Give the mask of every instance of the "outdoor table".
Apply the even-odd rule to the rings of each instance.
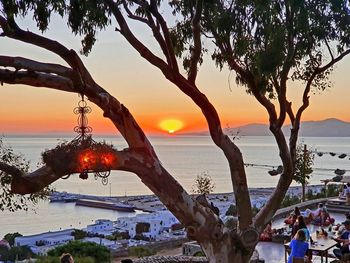
[[[312,253],[313,255],[317,255],[321,257],[321,262],[323,262],[323,258],[325,258],[325,262],[328,263],[328,250],[336,246],[337,242],[329,237],[319,236],[317,237],[315,233],[311,235],[313,242],[314,240],[314,244],[309,244],[309,248],[308,253]],[[287,263],[288,259],[288,252],[290,252],[290,248],[289,246],[290,242],[284,244],[285,252],[285,262]]]

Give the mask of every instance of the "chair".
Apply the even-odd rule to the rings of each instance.
[[[293,257],[292,262],[293,263],[304,263],[305,262],[303,257]]]

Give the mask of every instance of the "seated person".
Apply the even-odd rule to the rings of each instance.
[[[336,231],[337,231],[337,235],[340,236],[341,236],[344,231],[346,231],[346,229],[344,225],[342,224],[338,224],[334,226],[333,230]],[[350,222],[350,213],[346,213],[345,216],[347,221],[348,219]]]
[[[330,216],[326,208],[322,203],[319,203],[318,208],[315,210],[306,209],[302,214],[305,218],[306,223],[310,223],[312,222],[317,225],[322,225],[320,226],[328,225],[334,221]],[[328,222],[327,220],[328,218]]]
[[[293,262],[293,258],[304,258],[306,262],[309,262],[309,258],[307,255],[307,251],[309,247],[309,245],[306,241],[305,232],[301,229],[299,230],[298,230],[292,241],[290,243],[291,252],[288,258],[288,263],[292,263]]]
[[[299,208],[297,207],[296,206],[291,214],[290,212],[290,214],[284,221],[284,223],[291,225],[293,225],[295,222],[298,216],[301,214]]]
[[[305,235],[305,240],[308,241],[310,237],[310,233],[305,223],[303,216],[299,215],[295,223],[292,228],[292,237],[296,235],[296,234],[299,230],[303,230]]]
[[[339,247],[341,248],[337,248],[333,250],[334,255],[339,259],[341,259],[344,254],[346,254],[350,253],[349,247],[350,243],[349,241],[350,229],[350,220],[346,219],[345,222],[341,223],[344,225],[345,229],[341,235],[337,238],[333,239],[338,242],[339,242]]]
[[[271,220],[266,226],[263,232],[261,233],[260,238],[261,241],[271,241],[272,239],[272,235],[277,231],[274,229],[272,229],[272,225]]]

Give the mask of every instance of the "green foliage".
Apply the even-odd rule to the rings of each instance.
[[[19,210],[23,210],[27,211],[31,204],[37,204],[41,200],[47,199],[52,190],[48,187],[36,193],[24,196],[12,193],[11,190],[12,175],[7,174],[3,171],[0,171],[0,211],[4,211],[7,210],[13,212]],[[15,167],[24,173],[27,173],[29,169],[29,162],[24,159],[23,155],[14,153],[13,149],[3,144],[2,138],[0,138],[0,162],[4,162],[8,165]]]
[[[87,237],[87,232],[83,231],[84,230],[75,229],[72,234],[74,236],[75,240],[79,240],[84,238]]]
[[[310,178],[311,173],[313,172],[312,167],[314,160],[314,153],[310,150],[308,149],[304,150],[304,146],[300,144],[297,146],[296,153],[296,159],[295,166],[294,175],[293,179],[298,183],[303,184],[307,184]]]
[[[155,251],[152,249],[148,247],[140,246],[136,246],[138,247],[130,247],[128,248],[128,252],[130,256],[142,257],[151,256],[155,254]]]
[[[78,34],[83,36],[81,53],[87,55],[90,51],[96,40],[96,31],[103,29],[110,24],[110,11],[107,7],[106,1],[84,0],[73,0],[69,1],[61,0],[49,0],[45,1],[29,0],[19,0],[15,1],[9,0],[2,0],[1,2],[3,11],[9,20],[17,16],[22,16],[30,14],[33,14],[33,19],[37,24],[38,29],[42,31],[42,32],[48,29],[51,16],[54,13],[58,13],[61,17],[68,16],[68,25],[74,34]]]
[[[110,258],[110,252],[105,246],[99,245],[96,244],[91,242],[86,242],[74,241],[67,244],[60,246],[56,247],[55,249],[51,250],[48,252],[48,256],[54,257],[58,257],[64,253],[70,253],[74,258],[78,258],[91,257],[96,261],[94,262],[102,263],[109,262]]]
[[[36,263],[60,263],[60,261],[59,257],[50,257],[44,256],[46,257],[38,257]]]
[[[39,257],[36,262],[37,263],[60,263],[60,261],[59,257]],[[86,257],[82,258],[76,257],[78,258],[74,258],[74,262],[77,263],[97,263],[94,258],[90,257]]]
[[[255,206],[252,207],[252,213],[254,217],[255,215],[261,210]]]
[[[232,70],[232,58],[239,65],[251,72],[258,87],[271,98],[275,96],[278,89],[272,80],[279,80],[282,74],[291,72],[290,79],[304,82],[309,80],[314,71],[319,69],[324,61],[338,55],[350,46],[350,16],[349,7],[346,0],[300,1],[268,0],[264,1],[243,0],[235,1],[217,1],[209,0],[203,2],[201,7],[202,13],[200,20],[202,38],[200,42],[205,43],[204,37],[212,39],[215,44],[212,53],[212,58],[220,68],[227,64]],[[104,29],[111,24],[112,10],[107,1],[83,0],[56,0],[39,1],[33,0],[2,0],[2,11],[11,22],[15,17],[33,14],[33,19],[41,31],[45,31],[48,27],[52,13],[56,13],[63,17],[68,17],[68,25],[74,34],[82,35],[82,53],[87,55],[96,41],[97,32]],[[185,71],[189,71],[190,63],[189,59],[194,49],[192,22],[198,9],[197,1],[172,1],[153,1],[152,3],[132,1],[125,1],[125,6],[120,5],[121,10],[126,7],[142,20],[152,16],[155,6],[169,5],[173,14],[176,18],[174,24],[170,26],[170,37],[175,55],[182,59]],[[315,89],[322,90],[330,87],[329,78],[332,67],[326,70],[318,71],[312,85]],[[237,72],[236,82],[246,85],[247,91],[251,92],[246,77]],[[209,50],[202,45],[198,61],[202,64],[202,56]],[[328,53],[328,46],[332,53]]]
[[[320,192],[314,193],[310,188],[308,191],[306,195],[306,198],[309,200],[317,199],[322,198],[330,197],[334,197],[339,195],[339,186],[335,185],[328,185],[327,188],[327,192],[325,188],[322,188]]]
[[[142,234],[136,234],[133,239],[138,240],[149,241],[152,240],[148,237]]]
[[[46,151],[42,153],[42,158],[44,163],[51,167],[55,172],[55,173],[64,175],[77,170],[81,172],[86,169],[106,170],[106,165],[103,160],[97,159],[95,155],[90,158],[91,160],[87,163],[83,165],[81,163],[81,154],[85,152],[94,153],[109,154],[114,155],[115,150],[112,145],[108,144],[105,142],[96,142],[90,137],[92,136],[88,136],[83,140],[74,140],[70,142],[64,141],[59,144],[54,148]],[[87,168],[83,166],[87,164]]]
[[[203,173],[197,176],[197,177],[193,186],[192,185],[192,189],[193,193],[200,194],[210,194],[215,189],[215,185],[212,180],[212,179],[208,173],[206,172]]]
[[[9,261],[13,262],[17,259],[19,260],[23,260],[33,256],[33,254],[29,247],[25,246],[21,246],[11,247],[10,249],[6,248],[8,247],[0,246],[0,260],[3,261]]]
[[[4,239],[10,243],[8,244],[12,247],[14,244],[16,236],[17,237],[19,237],[23,236],[23,235],[17,232],[13,233],[9,233],[4,236]]]
[[[339,195],[340,187],[336,185],[328,185],[327,190],[327,197],[332,197],[337,196]]]
[[[293,205],[298,204],[302,201],[301,200],[298,196],[292,195],[294,196],[286,195],[283,200],[280,206],[280,208],[288,207]]]
[[[203,251],[199,251],[195,253],[194,256],[195,257],[206,257],[206,256]]]
[[[213,39],[215,46],[212,58],[221,69],[226,63],[232,70],[232,58],[240,66],[249,70],[252,74],[255,82],[262,93],[266,93],[271,98],[275,97],[278,87],[273,83],[274,79],[279,80],[282,74],[291,72],[291,79],[303,82],[308,81],[315,70],[319,68],[324,61],[329,60],[350,47],[350,13],[347,1],[335,1],[331,0],[317,1],[308,0],[304,1],[286,1],[278,0],[256,1],[249,0],[229,1],[210,1],[203,1],[203,12],[201,24],[203,33],[209,38]],[[192,42],[191,21],[196,10],[196,1],[173,1],[169,2],[173,9],[173,14],[180,15],[185,19],[180,20],[173,29],[172,35],[177,36],[175,45],[185,60],[192,48]],[[330,87],[328,76],[332,72],[332,67],[322,72],[317,72],[315,80],[311,83],[313,87],[319,90],[323,90]],[[241,75],[238,71],[236,78],[237,82],[246,86],[249,93],[251,92],[246,76]],[[328,51],[327,44],[333,52],[331,56]]]
[[[117,231],[113,232],[113,234],[106,237],[104,238],[111,240],[115,240],[113,241],[125,239],[130,239],[130,236],[128,232],[122,232]]]
[[[236,216],[237,214],[237,209],[235,205],[231,204],[227,211],[226,211],[225,215],[228,216]]]

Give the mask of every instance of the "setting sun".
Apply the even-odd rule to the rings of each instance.
[[[184,127],[184,123],[182,121],[175,119],[166,119],[168,120],[164,120],[159,123],[159,127],[163,130],[168,132],[168,133],[172,134],[180,130]]]

